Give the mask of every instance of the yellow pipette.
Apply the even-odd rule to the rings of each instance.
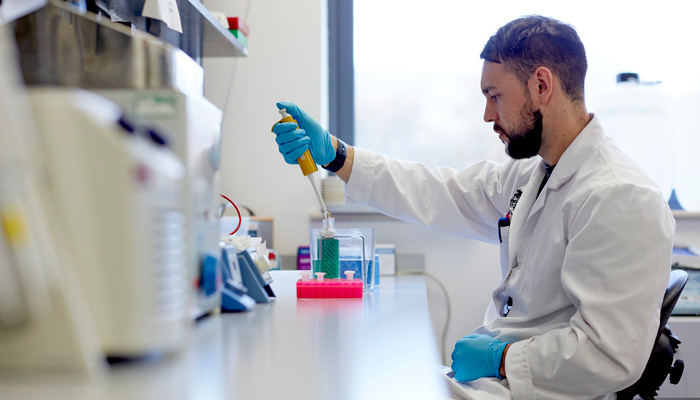
[[[330,218],[330,216],[315,179],[315,174],[318,170],[315,162],[312,157],[309,149],[307,149],[302,156],[297,159],[297,161],[304,175],[308,178],[312,185],[317,198],[321,206],[325,218]],[[283,108],[278,111],[282,117],[282,119],[276,123],[291,122],[298,123],[293,118],[293,117],[286,112],[286,108]]]

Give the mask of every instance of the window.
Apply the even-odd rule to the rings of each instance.
[[[455,0],[414,1],[410,0],[354,0],[354,13],[340,18],[353,19],[349,33],[354,61],[353,121],[355,130],[342,136],[355,145],[398,157],[422,162],[429,166],[446,165],[461,168],[483,158],[503,161],[507,157],[491,126],[483,121],[485,100],[479,86],[482,62],[479,55],[489,36],[508,21],[527,14],[540,14],[554,17],[575,26],[587,50],[589,66],[586,85],[587,103],[599,93],[614,89],[616,75],[621,72],[637,72],[643,81],[662,81],[657,87],[675,98],[692,86],[700,86],[700,79],[693,71],[700,61],[695,42],[700,36],[697,32],[695,17],[687,2],[669,1],[658,7],[648,7],[639,2],[594,0],[576,4],[554,0],[543,0],[537,3],[507,0],[496,3]],[[331,121],[336,120],[331,106]]]

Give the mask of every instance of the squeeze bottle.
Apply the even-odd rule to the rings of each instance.
[[[318,170],[315,162],[313,159],[309,149],[307,149],[303,155],[296,160],[301,168],[302,172],[310,181],[313,187],[315,193],[320,204],[325,218],[330,218],[330,214],[327,209],[315,180],[315,174]],[[283,108],[278,111],[282,117],[282,119],[276,123],[292,122],[297,123],[293,118],[293,117],[286,112],[286,108]]]

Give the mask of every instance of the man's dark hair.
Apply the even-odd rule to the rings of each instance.
[[[570,25],[552,18],[534,15],[519,18],[510,22],[502,27],[489,39],[479,57],[487,61],[503,64],[516,75],[526,88],[527,83],[530,77],[538,67],[543,66],[549,69],[558,77],[567,96],[571,101],[584,102],[584,86],[587,64],[585,49],[575,29]]]

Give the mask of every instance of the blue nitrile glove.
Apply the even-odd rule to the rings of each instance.
[[[325,165],[331,162],[336,157],[336,152],[332,145],[331,136],[321,125],[293,103],[287,102],[277,102],[278,109],[285,108],[287,113],[293,117],[299,125],[299,129],[295,128],[294,123],[281,123],[274,125],[273,131],[277,136],[276,140],[280,151],[284,157],[286,162],[292,164],[298,163],[295,161],[309,148],[316,164]]]
[[[486,335],[468,335],[457,341],[452,356],[453,361],[451,367],[455,374],[455,379],[459,381],[472,381],[484,377],[495,377],[502,378],[499,372],[503,351],[508,343],[502,342]]]

